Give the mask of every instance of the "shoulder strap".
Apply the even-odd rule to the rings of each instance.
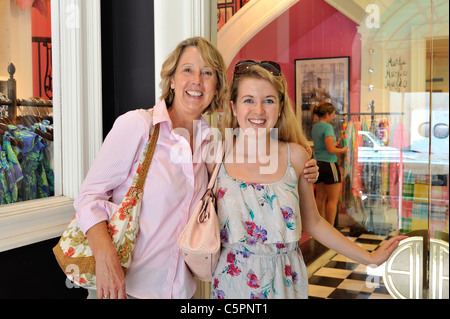
[[[210,179],[208,186],[208,190],[213,190],[214,194],[215,193],[216,183],[219,170],[223,160],[224,152],[223,142],[219,142],[219,144],[217,154],[215,167]]]
[[[153,156],[159,134],[160,123],[159,123],[152,127],[149,139],[144,149],[139,166],[140,166],[140,170],[139,167],[137,172],[138,176],[137,181],[135,178],[135,187],[139,189],[143,189],[148,170]]]

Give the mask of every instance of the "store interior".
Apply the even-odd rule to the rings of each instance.
[[[368,1],[348,0],[290,0],[274,2],[270,0],[217,0],[217,23],[212,23],[212,39],[223,54],[231,80],[235,63],[243,59],[278,61],[288,82],[289,95],[295,106],[297,119],[302,122],[306,135],[312,130],[311,107],[319,102],[311,94],[320,79],[329,93],[327,99],[336,106],[336,116],[333,124],[336,136],[341,137],[351,151],[339,161],[343,180],[335,227],[350,239],[369,251],[373,251],[394,234],[413,234],[425,230],[424,241],[431,247],[432,239],[440,240],[447,265],[444,282],[444,295],[448,296],[449,165],[449,4],[447,0],[419,0],[405,1],[383,0]],[[1,1],[0,6],[0,40],[11,44],[0,49],[0,123],[7,124],[8,113],[25,120],[29,114],[40,121],[22,124],[35,126],[46,152],[40,164],[48,179],[35,181],[38,189],[33,197],[26,197],[30,192],[24,189],[17,191],[16,197],[2,195],[2,205],[54,196],[53,174],[52,119],[51,28],[51,10],[37,6],[25,7],[10,1]],[[399,298],[385,278],[390,278],[385,266],[374,268],[366,267],[330,250],[305,234],[301,238],[301,250],[308,269],[310,299],[386,299]],[[118,25],[130,32],[137,29],[135,42],[145,37],[142,27],[129,19],[110,18],[115,13],[103,5],[102,47],[118,53],[112,58],[104,52],[104,86],[103,123],[104,135],[117,116],[132,105],[153,104],[156,94],[142,89],[130,102],[130,91],[138,87],[127,79],[124,70],[135,67],[141,60],[145,70],[136,70],[138,82],[154,87],[147,75],[153,73],[152,59],[145,59],[159,46],[146,39],[140,47],[143,54],[133,61],[126,57],[124,47],[116,44],[127,35],[111,32]],[[15,267],[12,259],[20,261],[20,272],[30,265],[28,256],[51,247],[57,238],[0,252],[0,265]],[[63,298],[84,298],[81,288],[68,291],[63,287],[52,287],[53,293],[60,291]],[[423,280],[419,298],[431,298],[431,279]],[[207,298],[208,284],[201,284],[195,298]],[[115,89],[118,73],[123,85],[129,85],[124,93]],[[213,125],[221,125],[221,112],[211,115]],[[42,267],[57,270],[57,265],[50,258]],[[23,292],[17,289],[18,297],[31,297]],[[29,280],[28,286],[38,285],[37,281]],[[419,255],[424,259],[428,250]],[[143,10],[133,7],[135,13]],[[430,268],[426,273],[433,277]]]

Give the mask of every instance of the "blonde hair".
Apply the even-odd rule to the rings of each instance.
[[[234,77],[230,85],[229,92],[225,105],[222,129],[222,136],[225,137],[225,129],[230,128],[235,129],[239,126],[236,117],[233,116],[232,110],[230,105],[230,101],[236,103],[237,99],[239,86],[242,79],[249,78],[257,78],[267,80],[278,91],[280,103],[283,103],[282,107],[280,111],[280,116],[274,128],[278,128],[278,140],[289,143],[291,142],[299,144],[311,152],[308,142],[302,127],[302,123],[297,120],[294,110],[287,91],[287,82],[283,74],[275,76],[270,72],[255,64],[247,69],[245,72],[236,77]]]
[[[217,89],[218,93],[213,100],[210,105],[206,108],[204,112],[212,111],[212,112],[220,108],[227,92],[227,80],[226,75],[227,69],[223,57],[216,47],[209,41],[202,37],[192,37],[181,42],[163,63],[160,75],[162,79],[160,85],[162,92],[160,99],[164,99],[168,108],[172,105],[174,98],[174,94],[170,86],[171,79],[174,75],[181,56],[186,48],[193,46],[197,48],[203,61],[215,70],[217,78]]]

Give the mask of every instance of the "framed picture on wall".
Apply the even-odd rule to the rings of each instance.
[[[349,110],[349,63],[350,57],[337,57],[335,58],[303,59],[295,60],[296,101],[297,109],[306,110],[310,110],[312,105],[316,105],[322,101],[328,101],[334,105],[337,113],[342,113]]]
[[[302,120],[305,132],[309,138],[312,125],[312,113],[314,106],[324,101],[329,102],[334,105],[336,111],[336,115],[350,111],[349,100],[349,91],[350,57],[346,56],[344,57],[317,58],[307,59],[296,59],[295,64],[296,110],[297,118]]]

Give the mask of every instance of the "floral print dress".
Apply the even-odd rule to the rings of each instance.
[[[289,161],[285,176],[281,180],[274,183],[262,184],[246,183],[230,177],[222,164],[218,177],[218,214],[222,245],[221,257],[212,280],[211,298],[271,299],[276,298],[308,298],[308,284],[306,268],[298,245],[301,234],[301,223],[296,173]],[[290,154],[288,144],[288,159]]]

